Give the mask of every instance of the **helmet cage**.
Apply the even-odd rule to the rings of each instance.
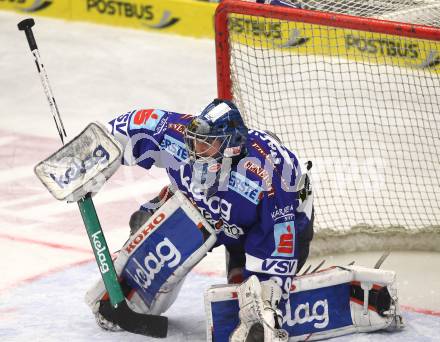
[[[211,135],[198,133],[191,131],[187,129],[184,137],[186,145],[188,149],[189,157],[191,162],[199,162],[210,161],[214,160],[218,163],[221,163],[224,156],[225,149],[229,146],[232,136],[231,134],[221,135]],[[201,149],[197,146],[204,146],[205,148]]]

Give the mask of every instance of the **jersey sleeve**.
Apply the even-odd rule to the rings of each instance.
[[[122,163],[125,165],[138,165],[146,169],[150,168],[154,165],[159,167],[163,167],[163,154],[160,147],[161,142],[163,139],[171,113],[157,109],[142,109],[140,110],[133,110],[117,117],[108,122],[108,129],[123,146],[124,150]]]

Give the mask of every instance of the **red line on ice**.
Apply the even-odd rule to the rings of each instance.
[[[13,236],[1,233],[0,234],[0,239],[5,239],[20,242],[33,244],[40,245],[52,248],[60,249],[65,250],[69,250],[77,252],[90,254],[93,252],[89,249],[86,249],[78,247],[70,246],[57,243],[55,243],[30,239],[22,237]]]
[[[426,309],[417,308],[409,306],[403,305],[401,305],[401,308],[406,311],[411,312],[419,313],[432,316],[440,317],[440,311],[437,311]]]
[[[0,289],[0,293],[4,292],[8,290],[11,290],[21,285],[28,284],[50,275],[67,269],[72,267],[79,266],[86,264],[94,260],[94,258],[88,258],[82,260],[56,267],[45,272],[32,276],[21,279],[16,281],[12,284],[7,286],[7,287]]]
[[[62,271],[71,267],[80,266],[87,263],[94,261],[94,258],[87,258],[87,259],[65,265],[61,266],[39,274],[19,280],[5,288],[0,289],[0,293],[12,288],[14,288],[20,285],[30,283],[38,280],[46,276]],[[418,313],[427,315],[432,316],[440,317],[440,312],[432,310],[426,309],[417,308],[405,305],[399,306],[405,311]],[[223,276],[222,272],[209,271],[205,271],[193,270],[192,272],[200,275],[207,276]]]
[[[225,275],[224,273],[216,271],[207,271],[201,270],[195,269],[197,270],[192,270],[191,272],[199,275],[211,277],[224,277]]]
[[[17,308],[13,307],[8,307],[10,308],[6,308],[0,309],[0,320],[5,320],[9,318],[9,316],[15,314],[17,312]]]

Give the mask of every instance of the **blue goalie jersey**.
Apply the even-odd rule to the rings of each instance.
[[[298,194],[301,182],[304,178],[297,157],[290,151],[265,132],[250,129],[246,145],[247,155],[231,166],[223,185],[213,195],[208,196],[198,188],[192,178],[192,170],[184,139],[185,129],[194,116],[155,109],[132,110],[109,122],[109,130],[125,147],[123,164],[140,166],[146,169],[155,166],[165,168],[170,180],[198,209],[217,232],[217,245],[233,246],[240,245],[245,251],[246,261],[244,278],[254,274],[261,280],[274,279],[288,292],[292,276],[296,273],[299,259],[302,255],[301,244],[305,239],[312,215],[312,206],[313,194],[303,201]]]

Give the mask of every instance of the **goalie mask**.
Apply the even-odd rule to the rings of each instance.
[[[206,190],[211,189],[210,194],[218,184],[221,169],[225,159],[241,158],[246,152],[245,144],[247,139],[248,130],[244,123],[240,113],[236,106],[232,102],[219,99],[215,99],[197,116],[191,121],[186,130],[185,137],[185,141],[189,154],[189,159],[193,172],[193,179],[200,188]]]

